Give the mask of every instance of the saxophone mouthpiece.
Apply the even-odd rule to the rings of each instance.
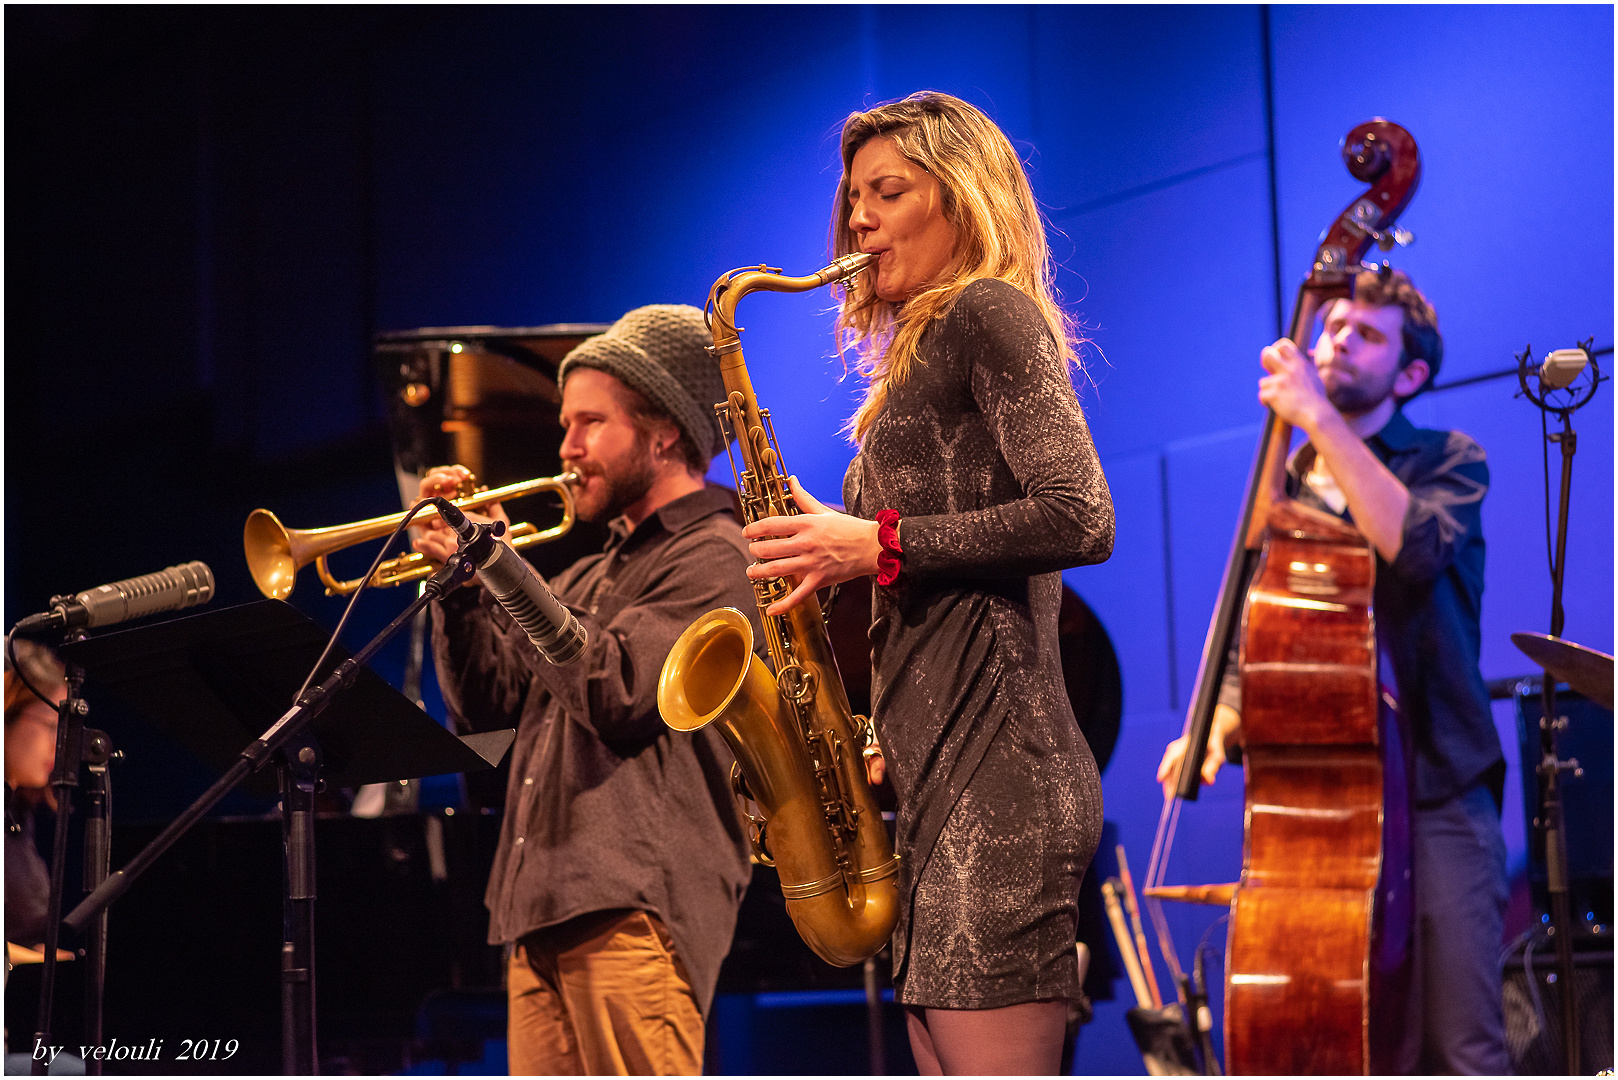
[[[835,281],[848,285],[854,275],[878,261],[880,255],[873,253],[852,253],[840,257],[816,275],[822,284]]]

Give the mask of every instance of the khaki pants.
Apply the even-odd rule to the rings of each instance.
[[[704,1045],[704,1023],[683,965],[674,955],[672,938],[657,916],[637,909],[591,913],[526,936],[517,943],[508,968],[508,1046],[510,1075],[700,1075]]]

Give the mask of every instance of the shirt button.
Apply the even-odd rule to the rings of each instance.
[[[515,838],[515,843],[519,845],[524,843],[525,837],[519,836]]]
[[[528,777],[524,779],[524,784],[525,786],[533,784],[533,777]]]

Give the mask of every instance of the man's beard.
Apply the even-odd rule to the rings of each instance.
[[[650,438],[637,438],[632,451],[619,461],[611,463],[605,467],[587,466],[581,470],[585,476],[598,476],[603,482],[599,505],[579,504],[578,513],[582,519],[592,522],[609,522],[623,514],[626,509],[646,496],[657,476],[649,451]]]
[[[1399,371],[1395,370],[1381,384],[1369,384],[1360,379],[1326,388],[1328,401],[1344,416],[1359,416],[1371,412],[1392,394]]]

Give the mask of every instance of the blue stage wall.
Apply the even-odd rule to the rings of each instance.
[[[369,372],[368,335],[416,326],[605,321],[643,302],[701,302],[720,271],[762,261],[799,273],[822,265],[838,167],[836,129],[849,110],[927,87],[955,93],[985,108],[1024,152],[1062,264],[1060,287],[1091,338],[1078,381],[1119,516],[1114,559],[1066,575],[1108,626],[1124,669],[1126,717],[1104,791],[1139,878],[1161,806],[1151,776],[1163,744],[1178,733],[1261,414],[1255,399],[1258,350],[1274,338],[1321,229],[1360,191],[1337,157],[1343,132],[1377,114],[1408,126],[1424,150],[1425,181],[1403,221],[1418,243],[1393,255],[1438,306],[1447,342],[1446,382],[1508,368],[1516,351],[1613,342],[1612,9],[1593,7],[732,7],[430,9],[343,34],[320,34],[320,19],[235,55],[229,15],[169,72],[126,58],[92,125],[60,138],[63,183],[82,195],[66,238],[94,257],[7,292],[62,320],[86,307],[129,333],[127,348],[52,364],[48,349],[8,354],[7,379],[42,407],[71,406],[98,420],[127,420],[177,386],[206,400],[211,431],[202,448],[261,469],[320,456],[381,418]],[[1483,627],[1486,678],[1528,672],[1508,633],[1548,628],[1539,420],[1509,379],[1429,394],[1409,407],[1416,424],[1465,429],[1488,449],[1494,484],[1484,514],[1490,549]],[[753,296],[740,310],[761,401],[773,409],[787,462],[821,498],[836,499],[852,449],[836,434],[859,392],[833,352],[828,294]],[[1612,651],[1612,395],[1607,386],[1578,418],[1566,637]],[[1232,776],[1185,813],[1175,877],[1231,881],[1239,871],[1239,792]],[[76,568],[72,580],[35,581],[7,555],[12,618],[48,594],[195,556],[144,538],[140,564]],[[1080,1071],[1140,1072],[1116,1005],[1104,1006],[1080,1042]],[[328,521],[386,512],[391,480],[378,460],[374,479],[332,486],[384,499]],[[168,193],[156,206],[84,171],[110,154],[136,191]],[[1183,958],[1210,921],[1196,910],[1171,913]],[[245,573],[220,558],[223,597],[247,599]],[[1519,804],[1505,815],[1514,866],[1524,858]]]
[[[378,169],[401,186],[397,203],[379,193],[378,234],[384,280],[441,278],[440,289],[379,290],[378,311],[385,325],[603,318],[652,299],[700,303],[711,278],[730,266],[765,261],[798,273],[821,264],[837,167],[835,127],[849,109],[925,87],[954,92],[984,107],[1024,151],[1063,266],[1061,288],[1093,339],[1079,383],[1119,511],[1114,560],[1066,575],[1108,625],[1126,673],[1125,731],[1105,785],[1109,810],[1139,872],[1148,855],[1160,801],[1150,777],[1163,743],[1178,732],[1257,429],[1257,350],[1278,335],[1277,288],[1287,309],[1321,230],[1359,191],[1336,153],[1344,131],[1379,114],[1408,126],[1424,149],[1424,185],[1404,219],[1419,243],[1392,256],[1432,297],[1446,332],[1448,381],[1505,369],[1527,343],[1542,352],[1593,335],[1600,346],[1612,339],[1611,10],[1592,8],[1272,8],[1270,16],[1278,246],[1272,238],[1262,15],[1256,8],[890,8],[657,12],[612,24],[620,57],[577,73],[566,119],[526,78],[504,81],[535,45],[508,12],[464,32],[481,59],[454,79],[420,81],[420,67],[443,41],[387,64],[418,102],[426,85],[466,102],[378,145]],[[1489,449],[1494,481],[1484,524],[1491,546],[1484,624],[1486,677],[1528,671],[1507,634],[1548,622],[1537,416],[1509,379],[1427,396],[1409,410],[1418,425],[1462,427]],[[763,295],[744,304],[745,342],[762,400],[773,407],[789,464],[822,498],[836,498],[851,449],[834,435],[856,393],[832,352],[826,297]],[[1580,418],[1566,635],[1605,650],[1612,644],[1612,398],[1605,393]],[[1239,786],[1227,780],[1186,813],[1179,879],[1232,880],[1239,870]],[[461,247],[441,268],[402,264],[428,247],[405,176],[455,143],[466,122],[464,198],[441,187],[428,213],[454,222],[441,239]],[[1080,1040],[1082,1068],[1139,1071],[1112,1009]],[[668,39],[698,45],[700,73],[647,56]],[[1171,915],[1185,956],[1210,917],[1181,910]],[[523,135],[520,115],[564,137],[542,142]],[[1507,815],[1515,863],[1523,859],[1522,817]],[[461,242],[468,234],[489,242],[473,254]],[[476,114],[498,98],[500,121]]]

